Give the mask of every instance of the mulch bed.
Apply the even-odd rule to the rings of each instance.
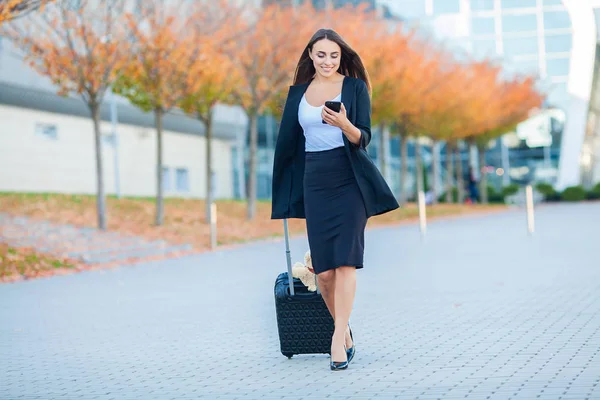
[[[165,223],[161,226],[154,226],[155,205],[153,199],[127,198],[117,199],[110,196],[107,200],[108,230],[152,240],[162,240],[174,245],[190,244],[193,249],[182,254],[210,251],[210,227],[205,221],[205,204],[203,200],[189,199],[165,199]],[[94,228],[96,224],[96,205],[94,196],[51,194],[30,194],[4,193],[0,196],[0,210],[11,216],[23,216],[36,220],[82,227]],[[220,247],[227,247],[251,241],[277,238],[283,235],[282,220],[270,220],[270,202],[258,202],[254,220],[247,220],[246,203],[241,201],[223,200],[217,202],[218,218],[218,243]],[[3,246],[1,254],[4,265],[0,268],[0,281],[12,281],[16,279],[34,278],[72,272],[92,268],[102,268],[124,262],[92,266],[54,254],[41,255],[33,249]],[[439,204],[427,207],[428,220],[444,217],[497,212],[507,210],[506,205],[473,205]],[[373,227],[418,222],[418,209],[415,204],[409,204],[401,209],[369,219],[368,227]],[[305,220],[289,220],[290,235],[305,234]],[[145,259],[128,260],[133,263],[162,257],[150,257]],[[0,243],[2,234],[0,225]]]

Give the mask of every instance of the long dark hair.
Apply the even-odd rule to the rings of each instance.
[[[319,29],[312,37],[302,53],[296,68],[294,79],[294,85],[310,82],[316,73],[312,60],[308,54],[312,49],[314,44],[319,41],[325,39],[331,40],[339,45],[341,49],[341,58],[338,72],[346,76],[362,79],[366,84],[370,92],[371,88],[368,73],[358,53],[348,44],[344,40],[338,33],[330,29]]]

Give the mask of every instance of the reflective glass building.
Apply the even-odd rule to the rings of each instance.
[[[503,64],[508,74],[515,73],[531,73],[540,77],[545,90],[549,93],[548,104],[565,109],[570,105],[567,90],[572,42],[572,26],[568,10],[561,0],[380,0],[381,4],[386,4],[392,12],[412,23],[419,24],[458,52],[463,52],[476,59],[490,59]]]
[[[417,25],[454,51],[458,58],[481,60],[486,59],[502,65],[507,78],[520,74],[531,74],[539,78],[539,89],[548,95],[542,113],[523,124],[514,132],[505,136],[489,149],[486,160],[491,169],[499,168],[507,173],[503,176],[491,176],[491,181],[500,184],[544,181],[554,184],[559,183],[561,163],[560,159],[565,123],[571,107],[571,96],[568,91],[568,84],[571,71],[571,53],[573,45],[573,26],[568,6],[560,0],[380,0],[391,12],[411,25]]]

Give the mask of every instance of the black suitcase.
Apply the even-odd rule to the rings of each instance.
[[[314,292],[310,292],[298,278],[292,278],[292,272],[287,219],[284,219],[284,226],[287,266],[288,272],[280,273],[276,280],[274,289],[277,323],[280,342],[280,350],[283,355],[290,358],[294,355],[305,354],[330,354],[331,340],[334,330],[334,322],[318,289]]]

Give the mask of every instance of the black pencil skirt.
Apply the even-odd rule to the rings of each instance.
[[[342,266],[352,266],[358,269],[363,268],[364,242],[364,233],[367,221],[367,216],[365,206],[349,160],[343,147],[317,152],[305,152],[304,196],[305,214],[309,246],[314,270],[319,273]]]

